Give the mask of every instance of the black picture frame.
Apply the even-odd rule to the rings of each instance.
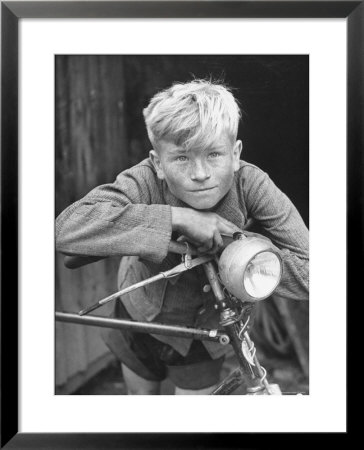
[[[351,292],[356,292],[358,281],[363,273],[363,261],[353,261],[358,248],[362,250],[363,200],[363,183],[362,178],[364,141],[363,136],[364,114],[363,109],[364,87],[364,1],[167,1],[108,1],[79,2],[43,1],[33,2],[1,1],[1,63],[2,67],[1,84],[1,234],[2,242],[1,265],[1,448],[18,449],[45,448],[49,449],[82,448],[88,449],[105,448],[237,448],[260,445],[262,439],[271,438],[267,433],[260,434],[250,433],[241,437],[241,433],[192,434],[146,433],[133,434],[129,433],[18,433],[18,426],[18,285],[18,116],[18,57],[19,53],[18,32],[18,19],[27,18],[211,18],[347,18],[347,28],[347,187],[347,302]],[[305,435],[299,441],[305,443]],[[338,434],[347,436],[348,432]]]

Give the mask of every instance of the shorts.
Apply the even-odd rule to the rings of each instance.
[[[146,333],[138,333],[127,329],[123,330],[112,329],[102,333],[106,344],[119,360],[139,376],[147,380],[160,382],[168,377],[178,388],[192,390],[200,390],[214,385],[220,381],[220,375],[225,356],[213,360],[200,340],[194,340],[187,355],[183,356],[169,345],[158,340]],[[115,317],[130,320],[131,318],[120,299],[115,306]]]

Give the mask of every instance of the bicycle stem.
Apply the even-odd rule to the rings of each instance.
[[[244,380],[249,388],[262,388],[261,379],[256,376],[250,364],[246,359],[241,349],[241,341],[239,337],[239,332],[237,323],[234,320],[226,321],[228,317],[232,318],[235,313],[230,309],[216,270],[212,262],[207,262],[203,264],[205,272],[215,296],[217,306],[220,311],[221,321],[227,323],[223,324],[230,339],[230,342],[234,350],[237,357],[241,372],[245,375]],[[263,371],[255,355],[254,360],[259,376],[263,377]],[[252,343],[247,332],[243,333],[250,347]],[[269,385],[265,379],[262,381],[269,395]]]

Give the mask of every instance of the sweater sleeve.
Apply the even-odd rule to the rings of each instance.
[[[69,255],[96,256],[113,256],[136,255],[153,262],[159,263],[166,257],[172,231],[170,206],[163,204],[151,204],[158,196],[158,185],[150,167],[140,165],[119,174],[114,183],[102,185],[94,189],[83,198],[68,207],[56,218],[56,250]]]
[[[265,172],[254,166],[248,165],[245,170],[244,185],[245,201],[248,215],[256,221],[263,231],[280,250],[283,261],[283,274],[281,282],[275,292],[281,297],[299,300],[308,300],[309,296],[309,235],[308,230],[296,208],[286,195],[278,188]]]

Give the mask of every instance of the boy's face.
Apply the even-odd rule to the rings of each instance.
[[[236,141],[234,145],[224,133],[212,146],[204,150],[196,149],[185,150],[172,143],[163,140],[158,142],[158,153],[154,150],[149,152],[160,179],[164,179],[173,195],[191,207],[198,210],[208,210],[212,208],[225,196],[232,186],[234,178],[234,172],[239,169],[239,162],[242,145],[241,141]]]

